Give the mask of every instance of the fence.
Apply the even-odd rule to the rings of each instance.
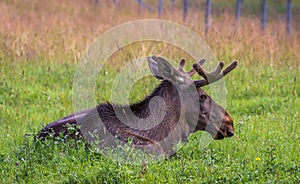
[[[292,1],[290,0],[286,0],[286,30],[287,34],[291,34],[292,9]],[[267,24],[267,1],[265,0],[261,0],[261,28],[262,32],[264,32],[266,28]],[[205,6],[205,33],[206,35],[209,31],[210,24],[211,8],[211,0],[206,0]],[[236,0],[235,9],[235,27],[238,27],[238,22],[242,12],[243,0]],[[189,4],[189,0],[180,0],[183,4],[182,3],[183,11],[183,20],[186,21],[188,14]],[[144,7],[148,10],[153,12],[154,8],[153,8],[147,4],[142,0],[136,0],[139,6],[139,11],[140,13]],[[158,0],[158,5],[157,10],[159,19],[162,15],[163,11],[163,0]],[[175,4],[175,0],[170,0],[171,8],[173,8]],[[114,5],[117,6],[118,4],[118,0],[113,0]],[[99,0],[95,0],[95,4],[99,4]]]

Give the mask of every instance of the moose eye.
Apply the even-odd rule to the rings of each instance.
[[[205,95],[201,95],[200,98],[201,101],[205,101],[207,98],[207,96]]]

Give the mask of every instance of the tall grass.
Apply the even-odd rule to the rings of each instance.
[[[146,18],[157,18],[157,14],[146,11],[142,13],[138,13],[138,5],[134,1],[121,4],[117,9],[108,1],[104,1],[98,6],[88,1],[84,2],[80,1],[47,2],[35,1],[16,1],[5,1],[0,3],[0,10],[2,15],[0,21],[2,22],[0,32],[1,39],[0,44],[2,57],[9,57],[15,60],[34,60],[40,57],[47,57],[42,60],[61,62],[76,62],[85,50],[97,36],[112,27],[129,21]],[[244,62],[255,62],[276,65],[286,64],[296,66],[299,59],[298,51],[300,47],[299,41],[300,37],[297,28],[297,19],[294,18],[292,34],[289,38],[285,33],[285,24],[284,20],[268,22],[267,29],[263,36],[260,30],[259,16],[252,18],[242,18],[239,22],[238,29],[235,31],[233,13],[225,9],[224,13],[212,14],[211,28],[208,36],[206,40],[218,57],[223,60],[223,56],[227,56],[227,59],[237,58]],[[204,14],[202,9],[191,8],[187,21],[184,24],[199,34],[204,37]],[[162,18],[183,24],[182,10],[180,7],[176,9],[165,9]]]
[[[234,30],[234,14],[225,8],[213,15],[209,34],[204,37],[204,14],[201,7],[190,8],[187,21],[183,23],[182,10],[178,5],[173,9],[164,9],[162,18],[183,24],[202,36],[210,46],[217,58],[228,63],[235,58],[239,60],[239,67],[226,77],[227,95],[226,109],[231,113],[235,122],[235,131],[238,136],[220,141],[213,141],[205,148],[199,146],[199,141],[203,132],[198,132],[190,137],[189,141],[178,153],[177,157],[144,166],[140,165],[129,165],[117,163],[102,155],[96,148],[88,147],[81,141],[70,141],[64,142],[60,140],[40,142],[33,142],[33,135],[44,125],[60,118],[72,112],[72,82],[77,63],[85,50],[97,36],[112,27],[125,22],[145,18],[157,18],[157,14],[146,11],[138,12],[138,5],[133,1],[121,2],[122,6],[113,7],[112,1],[100,1],[98,7],[90,1],[69,0],[71,1],[6,0],[0,2],[0,156],[0,183],[176,183],[299,183],[300,179],[300,136],[299,64],[300,58],[300,34],[295,18],[291,36],[285,34],[285,21],[269,21],[264,35],[260,31],[259,16],[244,16],[240,19],[238,29]],[[110,99],[110,86],[120,67],[132,58],[152,53],[172,56],[176,61],[185,56],[190,66],[193,61],[187,54],[169,45],[150,42],[132,44],[122,49],[111,57],[105,73],[100,73],[98,83],[106,82],[105,86],[97,84],[97,100],[101,102]],[[133,90],[132,100],[137,101],[148,95],[157,83],[154,79],[143,79],[141,83],[137,83]]]

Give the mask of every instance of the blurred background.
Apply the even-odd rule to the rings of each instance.
[[[300,2],[287,0],[179,0],[85,0],[44,1],[34,0],[5,0],[0,2],[0,23],[0,50],[1,58],[10,58],[10,60],[34,60],[42,57],[44,61],[62,60],[72,62],[77,61],[80,56],[96,37],[108,29],[125,22],[142,19],[157,18],[173,21],[184,25],[196,32],[204,38],[217,56],[222,56],[222,59],[243,58],[243,62],[256,62],[277,65],[291,63],[297,63],[299,56],[298,52],[300,48],[299,44],[300,14]]]

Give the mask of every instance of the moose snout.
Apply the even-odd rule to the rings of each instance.
[[[224,117],[223,124],[225,128],[223,129],[225,129],[224,133],[225,135],[223,136],[227,137],[231,137],[234,136],[234,130],[233,121],[230,115],[226,112]]]
[[[232,137],[234,134],[234,132],[228,129],[226,131],[227,137]]]

